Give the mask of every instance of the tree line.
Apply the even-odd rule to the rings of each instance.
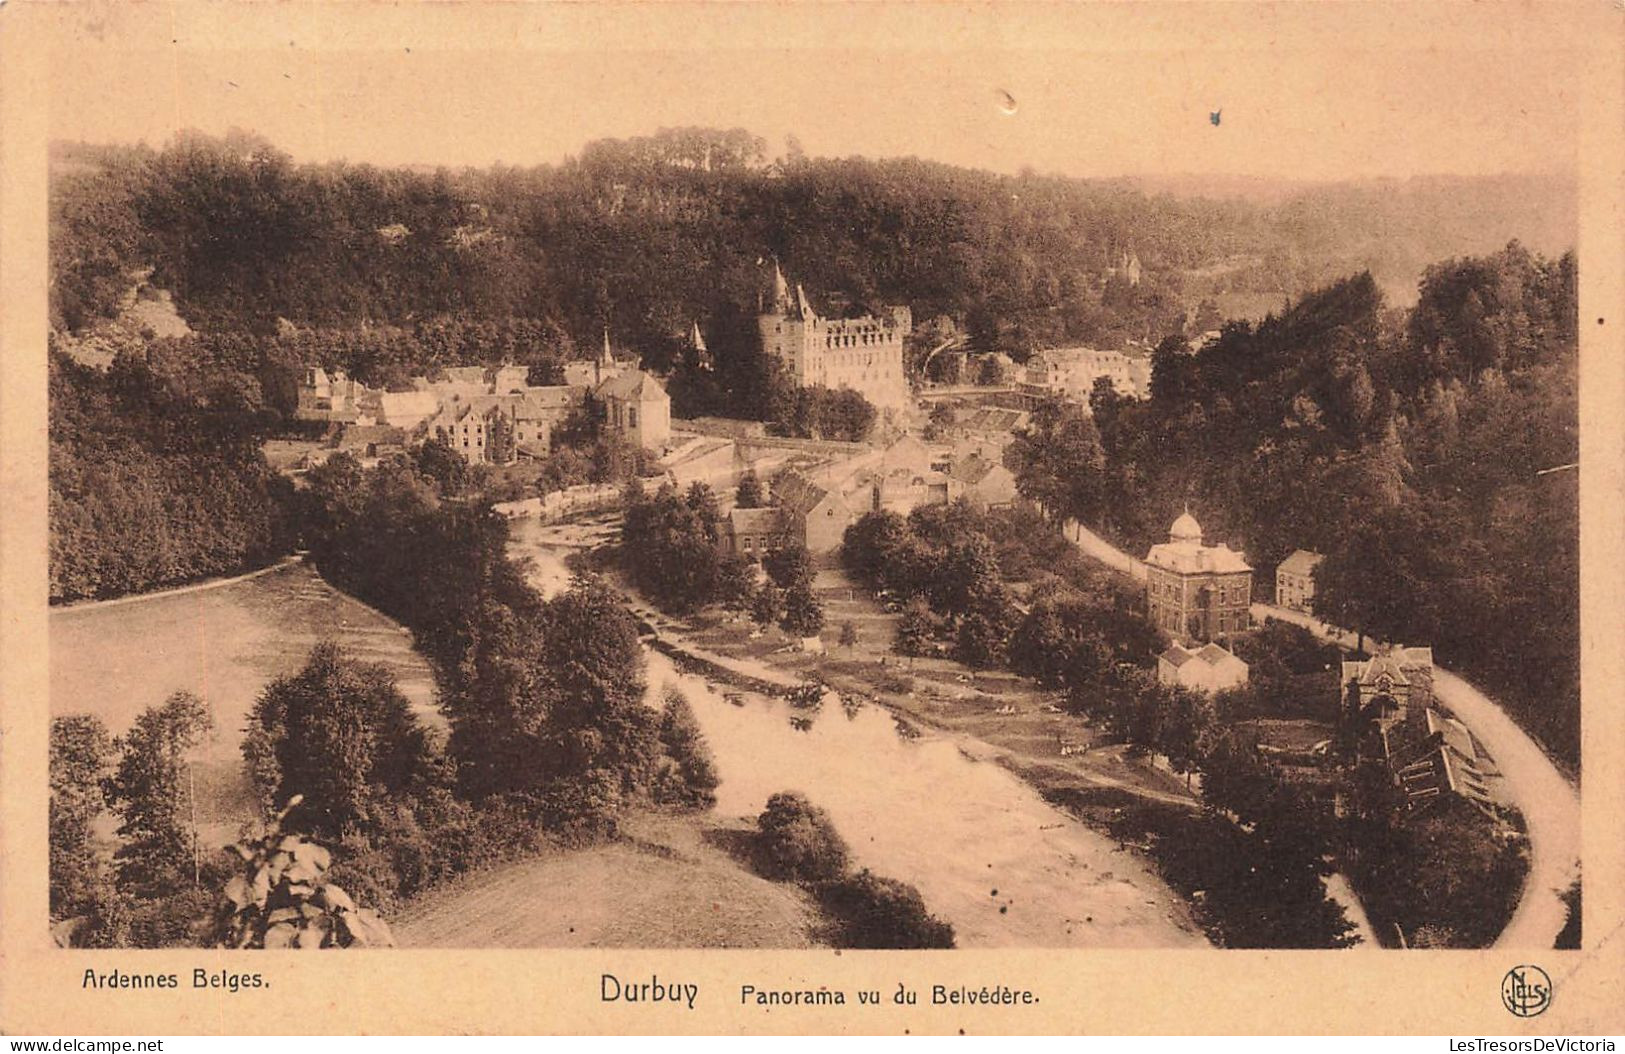
[[[765,260],[776,257],[835,313],[880,303],[908,303],[918,318],[957,317],[980,349],[1023,353],[1040,344],[1156,339],[1185,318],[1187,303],[1232,291],[1294,296],[1341,273],[1376,265],[1387,284],[1410,282],[1422,261],[1485,248],[1483,227],[1551,242],[1550,231],[1572,229],[1572,188],[1504,179],[1318,189],[1272,204],[1148,194],[1127,184],[1035,175],[1004,176],[918,160],[815,159],[793,153],[768,164],[763,143],[741,130],[671,129],[647,137],[591,142],[565,163],[527,168],[422,172],[343,163],[297,164],[272,144],[247,133],[179,135],[160,149],[58,145],[52,191],[52,312],[57,324],[75,330],[116,312],[132,273],[149,269],[195,329],[270,332],[279,317],[305,328],[405,324],[440,316],[546,319],[583,346],[594,346],[607,325],[661,369],[675,360],[691,323],[756,309]],[[1127,252],[1144,265],[1138,285],[1112,270]]]

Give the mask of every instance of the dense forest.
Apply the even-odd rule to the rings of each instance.
[[[264,426],[254,379],[215,361],[198,373],[166,377],[161,350],[145,361],[121,355],[105,371],[82,366],[57,353],[50,361],[50,594],[53,601],[105,597],[149,590],[260,565],[289,551],[295,531],[290,504],[291,485],[268,468],[259,448]]]
[[[720,360],[754,333],[748,322],[773,257],[832,313],[879,303],[907,303],[917,319],[956,318],[981,347],[1020,354],[1046,342],[1156,340],[1179,327],[1202,298],[1248,297],[1273,304],[1343,274],[1370,268],[1388,290],[1412,290],[1421,264],[1455,254],[1488,251],[1514,235],[1545,251],[1566,249],[1574,221],[1573,188],[1533,177],[1317,187],[1268,203],[1150,195],[1129,184],[1034,175],[1004,176],[918,160],[768,158],[764,141],[738,130],[671,129],[647,137],[588,143],[576,157],[552,166],[428,172],[343,163],[298,164],[257,136],[183,134],[161,149],[57,144],[52,192],[52,310],[56,325],[76,332],[116,312],[134,272],[148,270],[193,329],[272,333],[279,318],[301,327],[412,326],[437,317],[541,320],[578,344],[595,346],[605,326],[658,369],[674,361],[692,322],[700,321]],[[1143,281],[1110,272],[1126,253],[1141,261]]]
[[[1257,569],[1254,586],[1267,597],[1275,565],[1297,547],[1323,553],[1315,610],[1330,621],[1388,640],[1431,645],[1446,665],[1458,665],[1504,698],[1526,726],[1570,764],[1579,763],[1577,311],[1574,258],[1546,259],[1514,243],[1490,256],[1449,260],[1427,269],[1413,310],[1390,310],[1369,273],[1332,283],[1257,324],[1233,323],[1196,356],[1169,340],[1155,353],[1151,400],[1139,404],[1097,389],[1091,416],[1054,409],[1035,415],[1033,430],[1012,448],[1011,463],[1025,492],[1105,532],[1138,554],[1165,538],[1169,522],[1187,502],[1213,540],[1243,549]]]

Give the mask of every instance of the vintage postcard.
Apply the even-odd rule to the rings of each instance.
[[[12,4],[0,9],[0,396],[4,433],[0,1028],[11,1034],[506,1033],[1378,1033],[1581,1036],[1622,1030],[1622,626],[1625,13],[1618,4]]]

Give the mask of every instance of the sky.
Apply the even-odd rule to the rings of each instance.
[[[382,5],[344,9],[286,5],[68,10],[54,13],[49,134],[56,139],[161,144],[181,128],[218,133],[235,126],[263,134],[297,159],[453,166],[558,162],[592,139],[646,134],[666,125],[743,126],[766,139],[773,155],[793,133],[811,156],[916,156],[1007,173],[1026,169],[1093,178],[1185,173],[1309,180],[1519,171],[1570,172],[1575,164],[1579,81],[1575,37],[1512,7],[1188,4],[1022,5],[550,5],[501,7]]]

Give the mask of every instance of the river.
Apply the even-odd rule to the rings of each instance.
[[[855,864],[918,886],[930,910],[953,923],[961,947],[1202,947],[1206,943],[1179,900],[1138,856],[1043,801],[1033,789],[998,765],[969,759],[952,737],[902,730],[889,711],[870,704],[844,706],[832,696],[817,711],[798,710],[782,699],[728,689],[676,669],[667,656],[647,651],[651,703],[657,703],[668,685],[686,696],[715,756],[721,781],[716,809],[723,816],[754,817],[776,791],[798,790],[826,810],[851,848]],[[580,538],[568,529],[517,520],[513,525],[513,555],[531,558],[532,581],[550,593],[569,581],[562,557]]]

